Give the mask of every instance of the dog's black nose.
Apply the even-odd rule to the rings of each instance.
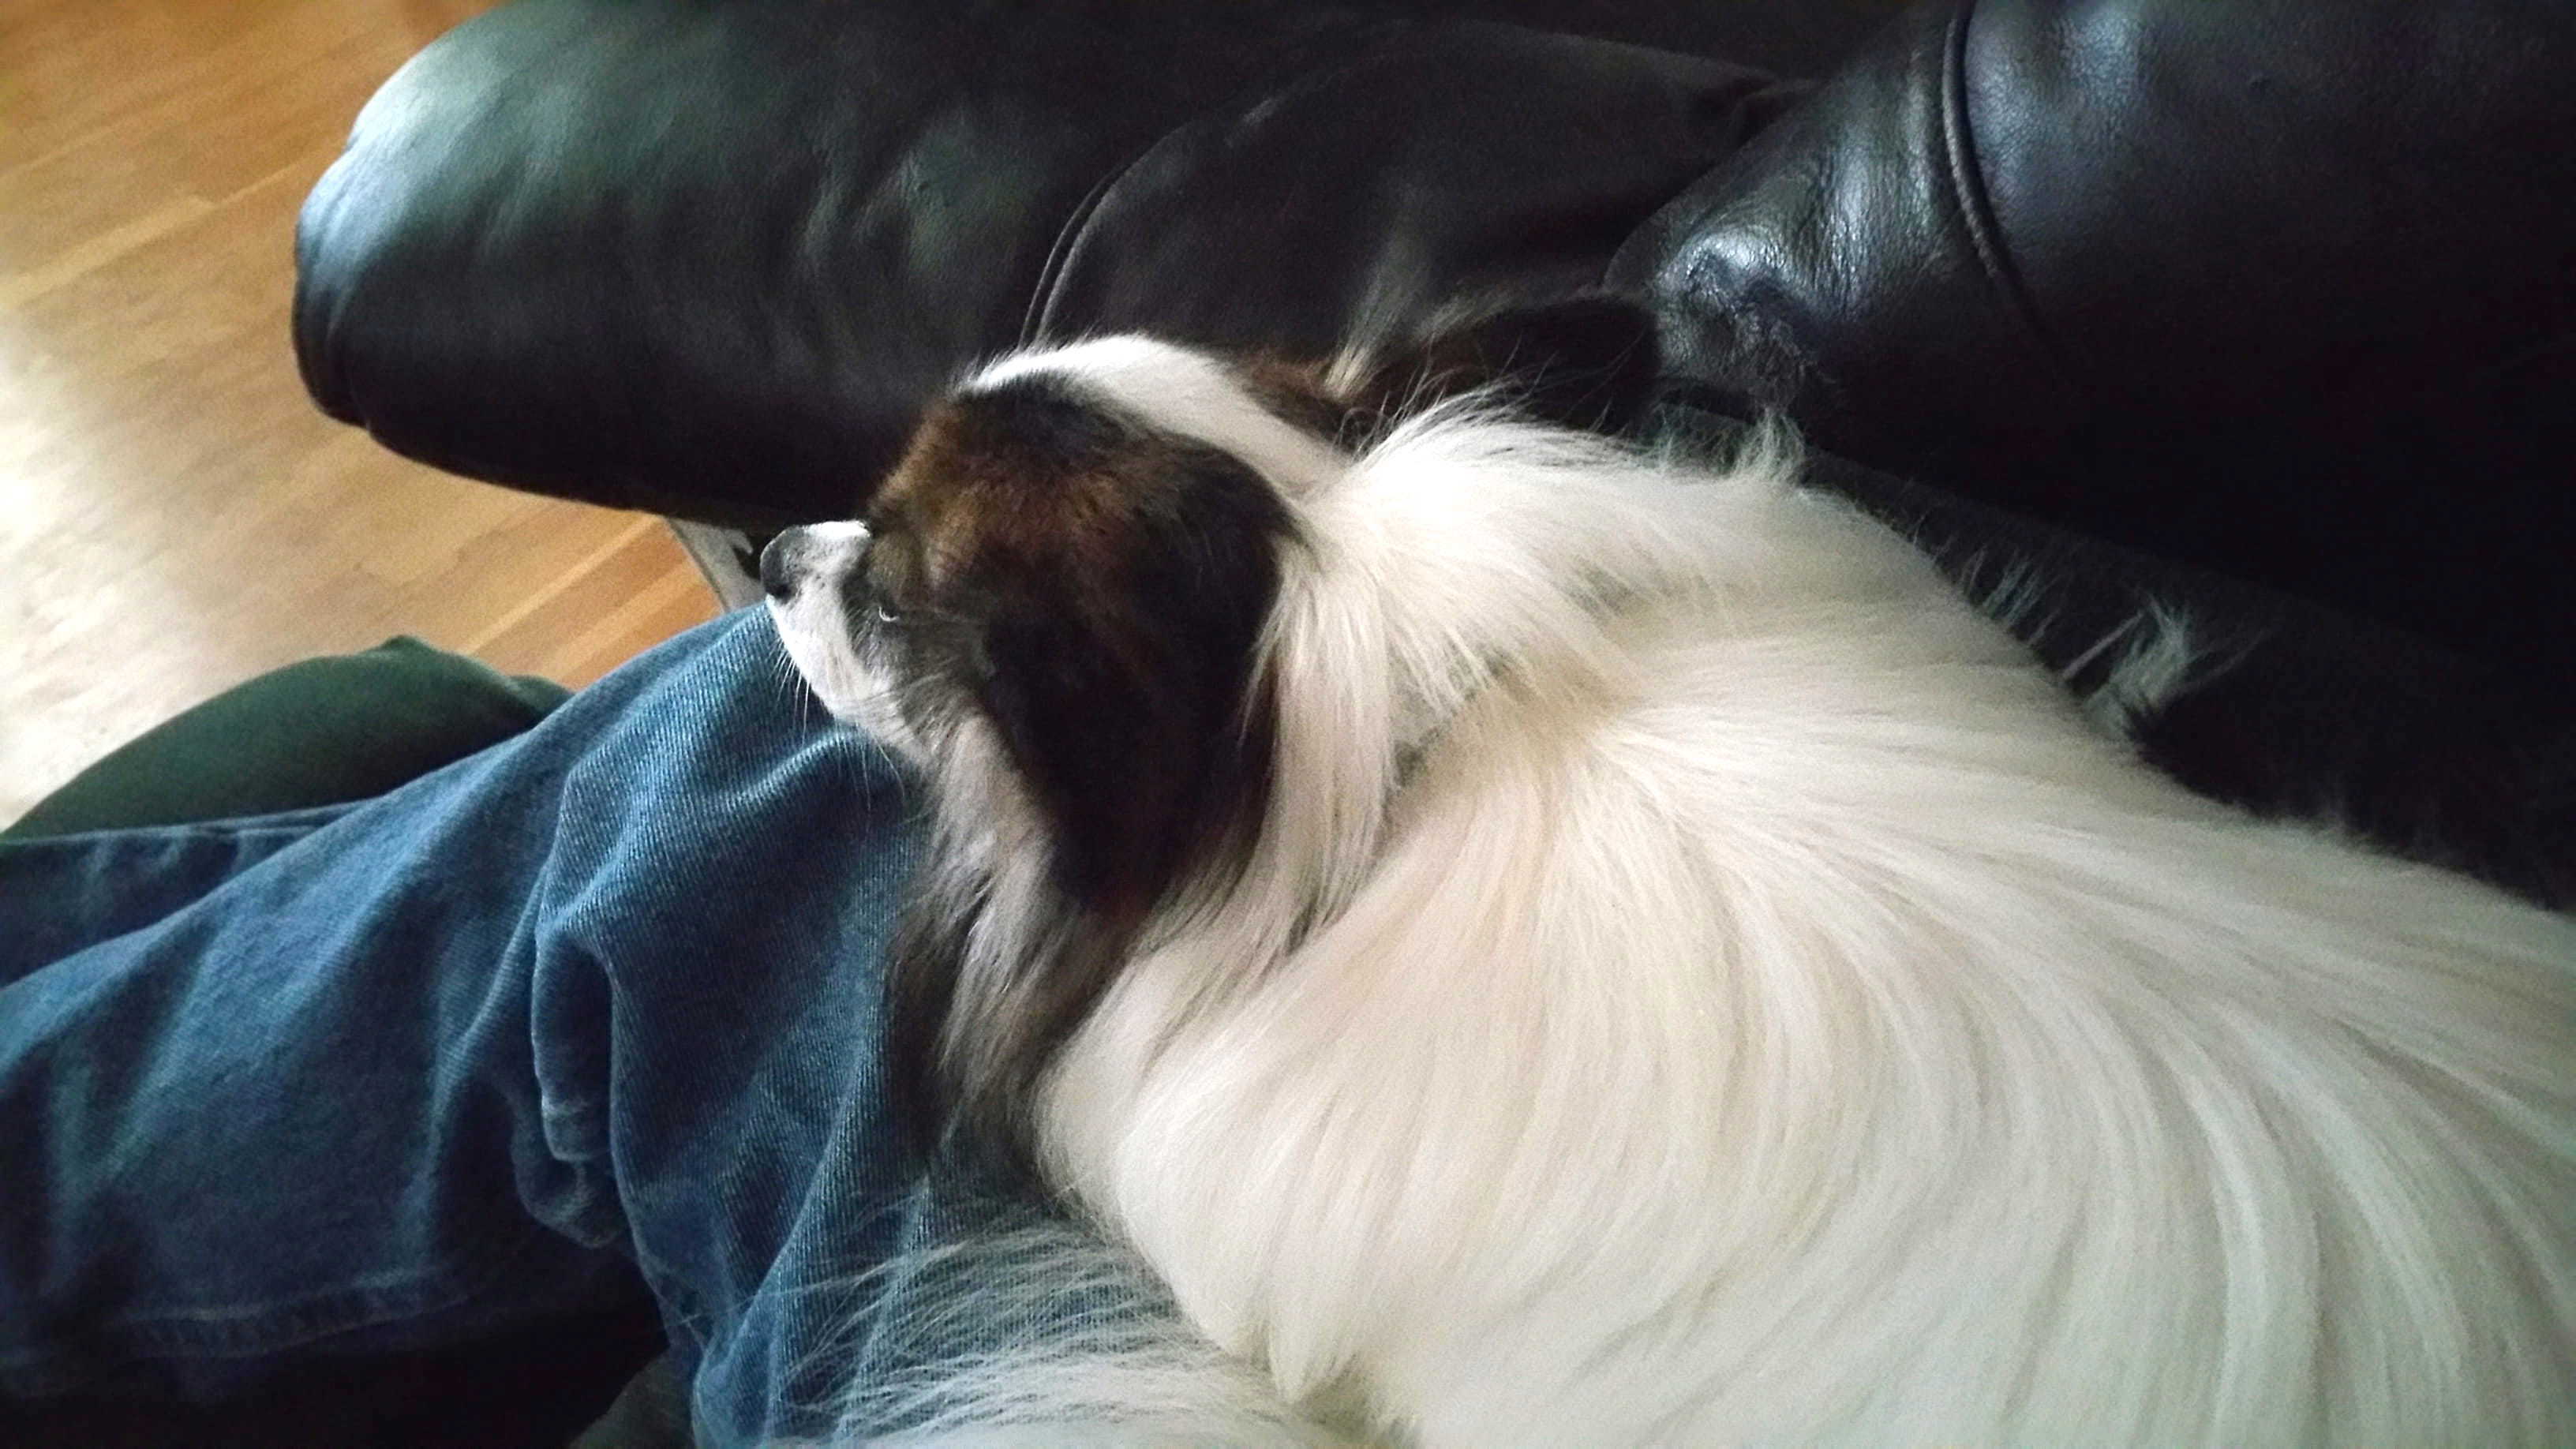
[[[799,530],[789,529],[772,538],[763,549],[759,561],[759,577],[768,598],[782,602],[791,598],[797,589],[793,571]]]

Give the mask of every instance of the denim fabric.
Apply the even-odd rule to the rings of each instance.
[[[593,1301],[640,1270],[662,1306],[705,1443],[737,1445],[821,1431],[864,1293],[851,1276],[955,1224],[901,1165],[872,1080],[880,963],[913,839],[905,783],[865,741],[828,725],[792,678],[766,619],[747,612],[692,630],[581,694],[527,733],[364,804],[204,825],[0,843],[0,1391],[27,1394],[145,1377],[196,1394],[222,1393],[290,1354],[422,1345]]]

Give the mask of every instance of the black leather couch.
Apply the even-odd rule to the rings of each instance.
[[[2061,663],[2146,599],[2193,610],[2227,665],[2156,726],[2149,749],[2196,786],[2262,809],[2337,809],[2359,829],[2562,903],[2576,898],[2576,569],[2576,9],[2559,0],[1872,0],[1028,3],[934,0],[520,0],[441,39],[383,89],[304,211],[294,343],[316,400],[405,454],[494,482],[757,530],[856,512],[931,392],[972,361],[1027,339],[1134,328],[1233,346],[1319,354],[1356,326],[1399,326],[1457,298],[1609,287],[1647,299],[1666,324],[1670,428],[1782,410],[1826,453],[1817,476],[1912,529],[1972,587],[2011,571],[2037,589],[2027,632]]]
[[[1830,451],[2466,644],[2568,651],[2565,618],[2561,551],[2576,519],[2566,446],[2576,435],[2576,14],[2556,0],[1958,0],[1908,7],[1844,0],[1641,6],[1559,0],[1385,6],[628,0],[522,0],[445,38],[385,88],[306,210],[296,341],[317,400],[400,450],[481,478],[690,516],[776,523],[846,512],[889,457],[920,398],[965,362],[1031,335],[1139,327],[1224,344],[1322,350],[1362,317],[1408,317],[1467,291],[1610,283],[1646,293],[1672,322],[1677,373],[1784,407]]]
[[[2576,10],[2557,0],[1737,0],[1705,6],[1545,0],[1386,4],[849,0],[522,0],[449,34],[384,87],[303,215],[295,343],[316,400],[406,454],[509,485],[755,529],[854,513],[929,393],[974,360],[1027,339],[1136,328],[1227,346],[1321,354],[1356,326],[1397,326],[1462,297],[1612,286],[1657,308],[1680,402],[1724,414],[1781,409],[1821,448],[1880,472],[1825,468],[1967,570],[2039,561],[2050,648],[2068,655],[2146,597],[2182,602],[2230,661],[2149,743],[2195,785],[2263,809],[2334,809],[2389,841],[2566,900],[2576,837],[2567,683],[2576,665],[2576,91]]]

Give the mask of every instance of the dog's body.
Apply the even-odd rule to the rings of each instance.
[[[1003,362],[946,404],[860,530],[812,534],[775,569],[781,634],[818,694],[930,773],[940,840],[893,990],[924,1107],[1023,1142],[1051,1185],[1161,1277],[1190,1323],[1327,1432],[1223,1387],[1121,1405],[1078,1391],[1017,1392],[987,1363],[974,1392],[1025,1425],[1058,1408],[1112,1425],[1103,1442],[1323,1442],[1328,1432],[1436,1448],[1747,1443],[2576,1443],[2576,926],[2474,882],[2206,804],[2143,767],[1906,543],[1870,520],[1794,488],[1776,459],[1705,474],[1566,432],[1451,405],[1346,450],[1321,425],[1340,396],[1152,343],[1116,339]],[[1076,1443],[1061,1424],[1010,1442]]]

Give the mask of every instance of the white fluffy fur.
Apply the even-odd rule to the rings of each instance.
[[[1092,394],[1115,399],[1127,412],[1159,430],[1210,446],[1241,459],[1278,486],[1305,491],[1340,473],[1347,461],[1328,443],[1274,415],[1242,387],[1233,372],[1215,358],[1138,336],[1123,335],[1014,354],[982,369],[958,389],[967,394],[995,390],[1015,381],[1041,376],[1061,380]]]
[[[1046,1166],[1105,1232],[1145,1261],[1232,1368],[1166,1336],[976,1367],[947,1394],[949,1443],[1312,1444],[1281,1403],[1359,1441],[1443,1448],[1762,1444],[2576,1444],[2576,925],[2460,877],[2372,856],[2318,829],[2260,822],[2198,800],[2142,766],[1906,542],[1840,504],[1798,491],[1777,451],[1718,474],[1453,407],[1319,473],[1306,453],[1263,452],[1299,527],[1264,653],[1279,690],[1280,783],[1252,870],[1225,901],[1140,956],[1065,1051],[1043,1101]],[[1173,369],[1066,369],[1170,426],[1205,400],[1121,385]],[[1199,1432],[1172,1423],[1174,1364],[1207,1395]],[[1246,435],[1231,403],[1184,431],[1219,441]]]

